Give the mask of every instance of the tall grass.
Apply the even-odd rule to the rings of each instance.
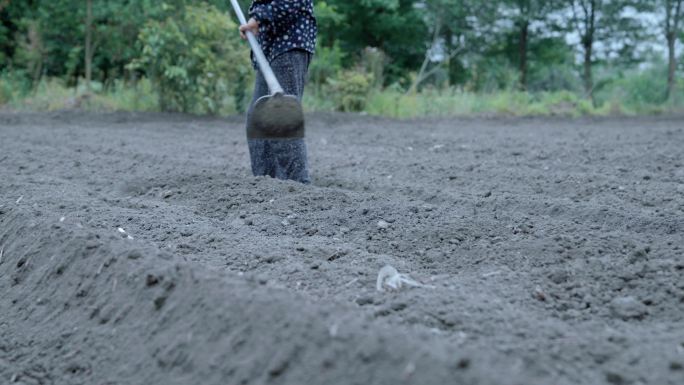
[[[596,89],[594,103],[578,93],[566,91],[532,93],[515,91],[503,91],[488,93],[465,92],[456,88],[443,89],[427,88],[415,93],[408,93],[396,87],[390,87],[383,90],[374,89],[368,93],[363,113],[395,118],[469,116],[474,115],[541,116],[630,115],[675,112],[684,112],[684,79],[679,79],[678,92],[667,102],[665,92],[666,86],[661,66],[647,70],[624,74]],[[116,81],[106,86],[99,83],[92,83],[93,93],[87,93],[82,85],[70,88],[60,79],[44,79],[33,88],[24,76],[3,72],[0,76],[0,108],[9,108],[15,110],[50,111],[75,108],[96,111],[159,111],[158,96],[148,80],[142,79],[135,82]],[[338,106],[336,102],[339,98],[329,88],[312,86],[307,89],[303,103],[307,111],[334,111]],[[223,115],[236,114],[235,109],[226,107],[219,112]],[[230,96],[226,96],[225,106],[233,106]],[[245,92],[251,96],[251,88]]]
[[[455,89],[440,90],[436,89],[426,89],[416,93],[407,93],[394,89],[376,90],[370,92],[363,112],[368,114],[396,118],[438,117],[495,115],[504,116],[567,116],[571,117],[588,116],[630,115],[684,112],[684,82],[680,81],[678,90],[669,101],[665,101],[664,88],[643,77],[630,77],[615,82],[598,93],[593,101],[581,94],[568,91],[540,92],[501,91],[490,93],[465,92]],[[325,110],[330,111],[335,109],[332,96],[320,93],[305,98],[305,108],[311,111]]]
[[[637,114],[666,112],[671,111],[684,111],[684,78],[679,78],[675,93],[668,101],[667,96],[667,67],[663,64],[657,64],[645,70],[627,72],[609,82],[595,92],[597,103],[604,106],[620,107],[629,112]]]
[[[549,116],[553,115],[574,116],[605,114],[609,112],[593,107],[591,102],[573,93],[565,91],[555,92],[531,93],[512,91],[502,91],[494,93],[481,93],[465,92],[454,90],[425,90],[419,93],[406,93],[394,90],[374,91],[368,96],[368,101],[364,112],[374,115],[396,118],[439,117],[482,115],[528,116]],[[316,110],[322,107],[328,110],[333,110],[327,103],[312,98],[306,100],[305,106],[311,110]]]
[[[678,90],[668,101],[666,93],[666,66],[662,63],[655,62],[649,69],[625,72],[612,68],[606,69],[605,74],[597,76],[596,86],[592,100],[579,91],[564,91],[524,92],[516,91],[514,84],[492,92],[468,92],[458,88],[449,88],[428,86],[417,92],[406,92],[398,87],[391,87],[381,90],[375,88],[360,95],[366,99],[362,111],[369,114],[397,118],[409,118],[434,116],[439,117],[475,115],[546,116],[623,115],[651,114],[669,112],[684,112],[684,79],[679,80]],[[318,87],[316,93],[305,98],[305,106],[310,110],[333,110],[341,107],[339,94],[345,87],[332,88],[328,87]],[[350,76],[337,76],[336,83],[346,83]],[[572,90],[581,89],[580,84]]]
[[[106,87],[96,81],[91,84],[92,92],[88,94],[83,84],[75,87],[68,87],[63,80],[55,78],[43,79],[33,87],[21,77],[4,74],[0,76],[0,107],[8,108],[21,111],[51,111],[69,109],[79,109],[95,111],[158,111],[158,99],[149,81],[145,79],[132,83],[121,81],[116,81]]]
[[[415,94],[387,93],[379,93],[372,95],[369,101],[368,112],[373,114],[403,118],[430,116],[498,115],[519,116],[542,115],[564,115],[575,116],[592,114],[596,113],[589,101],[581,98],[575,94],[566,91],[534,94],[514,91],[504,91],[493,93],[474,93],[454,91],[448,92],[427,91]]]

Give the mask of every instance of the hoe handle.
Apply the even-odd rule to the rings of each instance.
[[[254,56],[268,86],[271,94],[282,94],[284,91],[271,68],[259,44],[257,39],[253,33],[249,31],[246,31],[246,35]],[[231,0],[232,5],[241,25],[247,24],[245,17],[237,1],[238,0]]]

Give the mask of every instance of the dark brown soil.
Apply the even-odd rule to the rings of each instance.
[[[472,119],[397,121],[340,114],[308,116],[308,142],[314,183],[310,186],[250,176],[242,118],[213,119],[171,115],[63,112],[46,114],[0,113],[0,384],[7,384],[508,384],[684,384],[684,117],[585,119]],[[387,264],[431,287],[376,292],[376,274]]]

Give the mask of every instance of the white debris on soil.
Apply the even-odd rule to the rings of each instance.
[[[618,297],[612,300],[610,304],[611,313],[616,317],[624,320],[633,319],[640,319],[647,315],[648,311],[646,306],[635,298],[631,296],[627,296],[623,297]]]
[[[482,274],[482,278],[488,278],[494,276],[499,275],[503,273],[501,270],[497,270]]]
[[[339,325],[336,323],[335,323],[329,327],[329,335],[334,338],[337,337],[339,329]]]
[[[548,296],[547,295],[541,287],[540,285],[537,285],[534,290],[533,293],[533,297],[538,300],[543,302],[546,301]]]
[[[126,238],[131,240],[134,239],[133,237],[126,232],[123,228],[119,227],[118,228],[118,232],[122,234],[122,236],[125,236]]]
[[[384,229],[382,230],[389,228],[390,224],[386,221],[384,220],[380,220],[377,223],[377,227],[380,229]]]
[[[405,379],[409,379],[415,372],[416,368],[416,366],[414,362],[409,362],[404,369],[403,374]]]
[[[16,204],[19,204],[23,199],[23,195],[21,196],[16,200]]]
[[[385,265],[379,272],[376,283],[376,290],[380,292],[386,291],[386,289],[397,290],[401,288],[404,285],[415,287],[434,288],[434,286],[422,284],[412,279],[407,275],[401,274],[393,267],[389,265]]]

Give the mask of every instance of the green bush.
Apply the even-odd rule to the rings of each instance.
[[[471,91],[490,93],[495,93],[501,91],[518,89],[519,83],[519,75],[518,70],[509,63],[501,59],[493,58],[484,58],[473,64],[471,78],[466,84],[465,88]]]
[[[243,110],[245,106],[245,90],[251,67],[246,46],[241,43],[237,30],[237,26],[227,15],[211,5],[201,3],[195,6],[187,6],[180,15],[160,21],[151,21],[142,30],[139,36],[139,40],[142,46],[142,55],[131,64],[130,68],[143,70],[152,82],[159,96],[159,105],[162,111],[174,111],[217,114],[222,111]]]
[[[332,79],[328,79],[328,83],[335,97],[336,103],[336,108],[341,111],[354,112],[362,111],[365,109],[369,94],[371,90],[373,82],[373,76],[359,70],[348,70],[340,73],[339,77]]]
[[[31,81],[20,71],[9,71],[0,73],[0,105],[2,105],[14,102],[26,96],[31,90]]]
[[[22,110],[41,111],[52,111],[70,108],[80,107],[81,100],[77,94],[76,89],[67,87],[64,79],[43,77],[33,88],[33,91],[25,97],[17,107]]]
[[[667,70],[664,64],[660,64],[646,70],[635,72],[629,72],[622,76],[610,82],[595,94],[598,104],[614,104],[618,101],[630,110],[637,112],[649,112],[656,106],[662,105],[666,102],[667,78]]]
[[[312,82],[316,92],[319,92],[329,79],[337,77],[342,68],[342,63],[344,59],[344,54],[337,43],[332,47],[326,47],[318,46],[309,69],[309,77]]]
[[[6,83],[1,80],[3,79],[0,79],[0,106],[1,106],[7,103],[11,100],[11,90]]]
[[[0,106],[6,104],[13,99],[12,84],[7,80],[4,75],[0,77]]]
[[[382,88],[384,81],[384,72],[388,62],[388,58],[382,50],[374,47],[367,47],[361,52],[360,63],[361,67],[365,73],[369,73],[373,75],[371,87],[375,88]]]
[[[158,98],[149,79],[144,78],[133,82],[126,82],[122,80],[118,80],[107,86],[101,93],[93,94],[92,101],[88,107],[92,107],[92,109],[96,109],[108,111],[116,111],[120,110],[127,111],[158,111],[158,106],[157,102]]]
[[[546,65],[542,66],[540,65],[529,72],[527,89],[531,91],[543,91],[547,92],[570,91],[578,93],[582,91],[582,81],[575,68],[569,65],[564,65],[552,66]]]

